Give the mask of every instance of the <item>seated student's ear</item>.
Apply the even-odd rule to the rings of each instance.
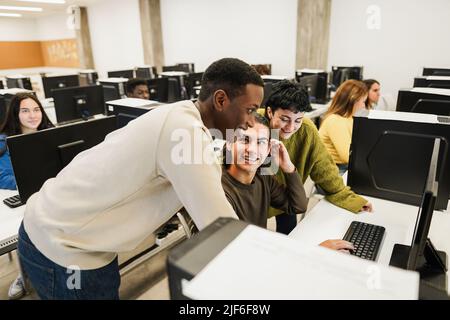
[[[224,90],[220,89],[216,91],[215,91],[213,95],[213,104],[215,109],[220,112],[223,112],[229,104],[230,102],[230,100],[227,94]]]
[[[273,115],[272,111],[270,107],[267,107],[266,111],[267,109],[267,115],[270,121],[272,119]]]

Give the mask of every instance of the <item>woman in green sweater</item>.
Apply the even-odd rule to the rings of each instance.
[[[304,184],[309,175],[313,181],[325,191],[327,200],[335,205],[355,213],[362,211],[372,211],[372,205],[367,200],[353,192],[349,187],[345,185],[333,160],[321,140],[317,129],[312,121],[304,117],[304,113],[311,108],[307,91],[297,83],[286,80],[274,84],[272,92],[265,105],[265,115],[269,121],[271,129],[279,129],[280,139],[285,145],[292,160]],[[276,216],[278,232],[288,234],[296,225],[296,217],[292,215],[287,215],[278,210],[271,208],[269,212],[269,217]],[[277,176],[280,182],[284,182],[284,176],[279,172]]]

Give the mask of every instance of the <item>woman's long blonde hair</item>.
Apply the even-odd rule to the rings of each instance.
[[[336,114],[344,117],[348,117],[352,116],[355,103],[362,97],[368,95],[368,90],[366,86],[362,81],[354,80],[347,80],[339,86],[334,97],[330,106],[325,116],[326,117],[332,114]]]

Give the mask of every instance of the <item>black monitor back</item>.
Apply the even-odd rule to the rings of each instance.
[[[32,90],[32,86],[30,78],[8,78],[7,76],[6,81],[6,83],[8,88],[20,88],[30,90]]]
[[[396,111],[409,112],[423,113],[444,115],[448,115],[446,110],[449,106],[446,102],[450,103],[450,95],[441,95],[429,93],[425,93],[412,91],[408,90],[399,90],[397,101]]]
[[[69,87],[75,87],[80,85],[79,79],[79,75],[64,75],[66,76],[61,76],[43,77],[42,80],[44,91],[45,97],[48,98],[52,97],[52,90],[55,89],[59,89]]]
[[[424,66],[422,75],[425,76],[450,76],[450,69],[448,68],[425,68]]]
[[[434,79],[430,80],[431,79],[426,79],[426,77],[416,77],[415,79],[414,77],[414,82],[413,87],[424,87],[435,88],[450,89],[450,80],[438,80]]]
[[[177,63],[176,66],[181,68],[180,71],[183,71],[189,73],[194,73],[195,71],[195,67],[194,63]]]
[[[147,85],[149,90],[150,98],[151,100],[155,100],[161,102],[168,102],[169,98],[169,78],[165,77],[161,77],[163,78],[159,78],[151,79],[147,80]]]
[[[187,78],[186,81],[186,87],[188,95],[190,99],[194,99],[198,97],[198,96],[194,87],[197,87],[201,85],[201,81],[203,76],[203,72],[198,72],[200,73],[190,73]]]
[[[105,102],[103,93],[103,89],[101,85],[92,85],[94,86],[74,87],[53,90],[55,109],[57,121],[59,123],[76,120],[89,118],[97,114],[105,114]],[[80,104],[81,100],[85,101],[85,104]]]
[[[154,67],[138,67],[136,70],[136,78],[149,79],[153,79],[157,77],[157,71],[156,67],[152,66]]]
[[[135,78],[135,71],[134,69],[130,69],[128,70],[123,70],[111,71],[107,72],[108,79],[109,78],[129,78],[127,79]]]
[[[106,135],[116,129],[116,116],[102,118],[48,129],[29,134],[7,137],[7,143],[21,201],[25,203],[32,194],[40,190],[44,182],[48,179],[56,176],[77,154],[98,144],[103,141]]]
[[[332,80],[331,82],[333,85],[336,90],[341,84],[347,80],[353,79],[356,80],[362,80],[363,78],[363,67],[361,66],[348,67],[338,66],[333,66],[332,69]]]
[[[0,89],[4,89],[4,84],[2,80],[0,80]]]
[[[436,206],[436,210],[446,210],[450,191],[450,157],[447,156],[450,138],[450,124],[422,123],[394,120],[369,119],[365,117],[354,117],[354,121],[348,175],[348,185],[356,192],[361,194],[413,205],[419,206],[425,185],[435,137],[443,138],[440,149],[438,166],[439,178],[439,191]]]

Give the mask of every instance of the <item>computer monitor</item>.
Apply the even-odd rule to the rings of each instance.
[[[129,69],[127,70],[123,70],[111,71],[107,72],[108,79],[109,78],[126,78],[128,79],[135,78],[135,70],[133,69]]]
[[[183,71],[189,73],[194,73],[195,71],[195,64],[193,63],[178,63],[174,66],[176,66],[180,68],[179,71]]]
[[[332,69],[332,89],[335,90],[344,82],[347,80],[351,79],[358,80],[362,80],[363,78],[363,67],[361,66],[345,67],[347,66],[333,66]]]
[[[99,83],[102,85],[103,89],[103,93],[105,101],[117,100],[118,99],[125,98],[126,96],[126,85],[129,79],[125,78],[108,78],[106,79],[99,79]]]
[[[103,94],[103,89],[101,85],[92,85],[94,86],[74,87],[53,90],[53,94],[57,121],[59,123],[83,119],[85,120],[97,114],[105,114],[105,102]]]
[[[398,94],[396,110],[398,111],[407,112],[426,113],[430,114],[448,115],[447,110],[450,106],[450,90],[446,89],[426,88],[413,88],[411,89],[403,89],[399,90]]]
[[[425,67],[424,66],[422,75],[425,76],[450,76],[450,68],[429,68]]]
[[[117,128],[121,128],[127,125],[131,121],[153,109],[163,105],[163,104],[156,101],[148,100],[133,98],[127,98],[108,102],[107,101],[106,106],[108,115],[116,115],[117,119]]]
[[[95,70],[89,69],[85,69],[87,70],[83,70],[79,71],[79,80],[80,86],[93,85],[97,83],[98,78],[98,74]]]
[[[0,89],[4,89],[4,84],[2,80],[0,80]]]
[[[312,103],[325,104],[330,100],[330,96],[328,86],[328,73],[324,71],[320,70],[308,69],[302,69],[296,71],[295,77],[297,82],[301,82],[301,78],[306,77],[313,75],[317,75],[317,81],[315,90],[315,94],[310,95],[310,99]],[[311,97],[315,97],[312,100]]]
[[[8,107],[6,103],[5,98],[4,96],[0,95],[0,127],[3,124],[6,118],[7,111],[7,107]]]
[[[7,76],[6,79],[6,83],[8,88],[20,88],[30,90],[32,90],[32,87],[30,78],[23,76],[19,75],[17,76]]]
[[[19,193],[22,203],[25,203],[32,194],[39,191],[44,182],[48,179],[56,176],[77,154],[98,144],[103,141],[106,135],[116,129],[116,116],[111,116],[62,126],[43,130],[29,134],[13,136],[7,138],[7,143]]]
[[[186,85],[187,84],[186,80],[190,74],[183,71],[164,71],[159,75],[169,78],[168,87],[168,98],[167,102],[173,103],[172,102],[189,99],[187,90]]]
[[[447,154],[450,140],[450,123],[441,123],[438,116],[432,115],[421,115],[421,122],[406,120],[408,113],[371,111],[368,117],[355,116],[354,120],[348,172],[347,184],[357,193],[402,203],[420,205],[424,186],[427,177],[433,143],[430,139],[438,138],[442,139],[438,164],[439,180],[439,190],[436,205],[436,210],[446,210],[450,191],[450,158]]]
[[[137,78],[148,79],[153,79],[157,77],[157,71],[156,67],[152,66],[143,66],[141,67],[137,67],[136,70],[136,76]]]
[[[203,72],[198,72],[200,73],[190,73],[187,78],[186,81],[186,88],[190,99],[194,99],[198,98],[198,90],[196,90],[196,86],[197,88],[201,86],[201,81],[203,76]]]
[[[431,138],[433,145],[430,163],[427,177],[417,217],[411,244],[410,246],[399,244],[395,244],[391,258],[390,265],[406,269],[420,272],[421,279],[429,281],[442,288],[446,288],[445,273],[447,270],[447,260],[446,253],[435,249],[428,236],[439,188],[439,173],[438,169],[439,161],[439,151],[443,138]]]
[[[450,89],[450,76],[426,76],[424,77],[415,77],[413,87],[422,87],[435,88]]]
[[[59,89],[69,87],[76,87],[80,85],[79,79],[79,75],[64,75],[60,76],[48,76],[42,77],[42,81],[44,90],[45,97],[48,98],[53,97],[52,92],[53,89]]]
[[[151,79],[147,80],[147,85],[149,89],[150,98],[151,100],[155,100],[161,102],[168,102],[169,98],[169,78],[165,77],[161,77],[163,78],[159,78]]]

